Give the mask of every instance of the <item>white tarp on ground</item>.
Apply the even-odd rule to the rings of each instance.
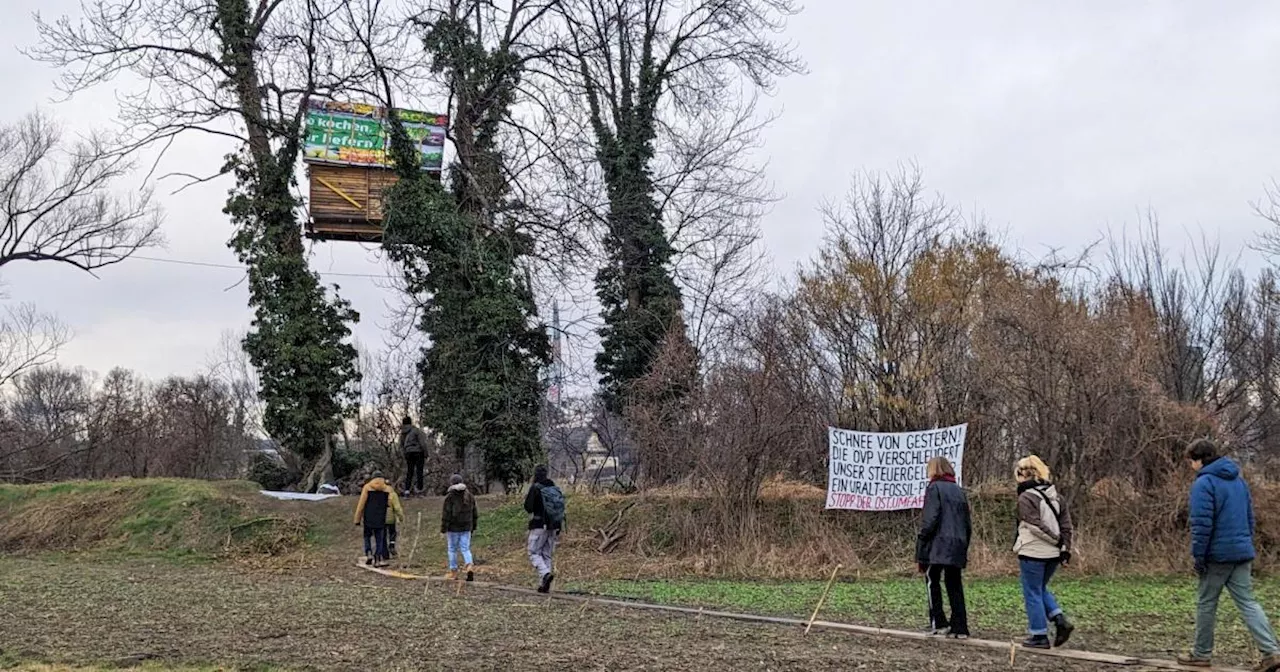
[[[336,494],[319,494],[261,490],[261,494],[281,500],[292,500],[319,501],[330,498],[341,496]]]

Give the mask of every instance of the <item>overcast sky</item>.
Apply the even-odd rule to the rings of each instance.
[[[1203,2],[993,2],[811,0],[786,33],[809,65],[809,75],[784,80],[770,106],[782,113],[765,140],[769,176],[783,199],[763,222],[764,238],[777,270],[787,273],[816,250],[823,234],[818,205],[843,193],[853,172],[893,170],[902,162],[916,161],[930,187],[964,210],[980,212],[1012,247],[1035,257],[1052,248],[1077,249],[1107,230],[1134,224],[1148,206],[1159,213],[1169,247],[1180,247],[1187,231],[1204,230],[1231,251],[1245,247],[1264,226],[1250,208],[1280,169],[1280,6],[1271,1]],[[49,264],[9,265],[0,279],[9,301],[30,301],[62,317],[77,333],[61,362],[102,372],[120,365],[153,377],[196,372],[206,365],[223,332],[246,329],[250,316],[239,270],[135,260],[102,271],[99,278]],[[30,14],[38,8],[48,16],[79,10],[66,0],[4,0],[0,13],[0,75],[9,103],[0,110],[0,122],[9,122],[40,105],[76,130],[106,121],[116,108],[110,89],[54,105],[53,72],[16,51],[36,39]],[[236,261],[225,245],[231,229],[221,210],[229,182],[168,194],[178,184],[161,185],[167,247],[144,256],[232,266]],[[363,316],[357,338],[375,349],[385,342],[394,296],[378,278],[330,275]],[[314,245],[313,267],[324,273],[380,276],[386,272],[371,249],[347,242]],[[200,172],[216,168],[226,148],[194,138],[174,150],[166,170]]]

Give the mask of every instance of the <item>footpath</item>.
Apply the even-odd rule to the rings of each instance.
[[[448,580],[442,577],[424,576],[366,565],[361,558],[356,564],[359,568],[395,579],[457,584],[456,590],[458,594],[471,587],[530,597],[581,603],[583,611],[593,605],[672,613],[702,618],[714,618],[803,628],[806,633],[811,629],[832,630],[885,638],[926,642],[932,646],[963,646],[1008,652],[1010,665],[1015,665],[1019,656],[1028,655],[1048,657],[1137,669],[1199,671],[1210,669],[1219,672],[1248,672],[1239,668],[1224,667],[1202,668],[1182,666],[1175,661],[1086,651],[1066,648],[1045,650],[1025,648],[1016,643],[972,638],[965,640],[946,639],[925,633],[872,627],[820,620],[809,620],[657,604],[600,594],[555,592],[543,594],[528,588],[480,581],[470,582]]]

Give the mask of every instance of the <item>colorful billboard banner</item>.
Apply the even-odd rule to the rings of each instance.
[[[303,154],[304,162],[377,167],[391,167],[392,162],[389,156],[389,128],[385,108],[374,105],[328,101],[311,101],[306,118],[306,133]],[[430,171],[441,171],[448,116],[408,110],[396,110],[409,136],[420,149],[422,169]]]

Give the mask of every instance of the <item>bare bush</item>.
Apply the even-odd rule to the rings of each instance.
[[[638,389],[641,403],[628,414],[646,487],[686,481],[711,494],[715,507],[737,513],[723,533],[744,537],[762,480],[777,472],[817,485],[825,482],[822,429],[829,425],[879,431],[905,431],[968,422],[965,485],[1007,482],[1011,463],[1033,451],[1048,460],[1069,497],[1088,497],[1094,484],[1109,480],[1138,490],[1162,488],[1181,479],[1183,446],[1194,437],[1215,434],[1227,440],[1237,455],[1262,465],[1275,453],[1269,431],[1277,426],[1280,303],[1270,271],[1249,284],[1240,274],[1225,275],[1217,247],[1203,243],[1194,262],[1174,261],[1161,246],[1154,215],[1138,241],[1114,240],[1108,266],[1095,265],[1087,253],[1076,259],[1027,262],[1010,256],[980,228],[966,226],[951,207],[926,191],[917,171],[910,168],[889,176],[859,175],[844,202],[823,209],[829,235],[814,261],[800,272],[797,286],[739,316],[731,335],[718,348],[727,354],[688,383],[691,394],[683,400],[654,395],[653,377],[669,379],[687,368],[690,356],[670,347]]]
[[[208,376],[172,377],[153,385],[122,369],[115,369],[99,382],[83,370],[43,366],[17,378],[13,391],[2,403],[4,423],[0,423],[0,480],[30,482],[79,478],[146,477],[163,476],[214,479],[241,477],[257,442],[251,430],[241,422],[231,390],[221,382]]]

